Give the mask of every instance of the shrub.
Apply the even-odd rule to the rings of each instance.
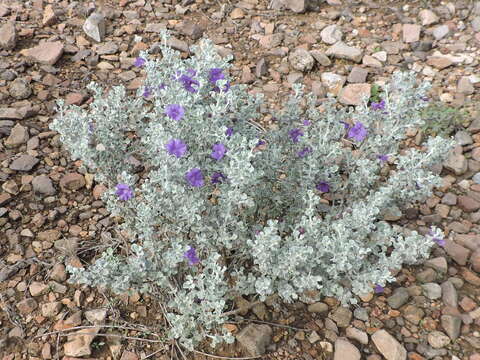
[[[122,86],[114,87],[106,94],[95,84],[89,85],[95,96],[88,110],[59,103],[59,115],[51,125],[74,158],[80,158],[108,188],[103,198],[112,214],[124,218],[116,237],[127,234],[130,243],[119,250],[109,249],[86,270],[69,267],[71,281],[92,285],[106,285],[119,293],[132,290],[155,295],[164,306],[171,326],[170,335],[190,348],[206,337],[213,344],[234,339],[220,326],[226,319],[223,313],[237,295],[252,295],[261,300],[276,293],[286,302],[307,298],[307,294],[335,296],[344,303],[355,303],[354,294],[365,294],[394,280],[390,270],[425,258],[434,242],[441,243],[441,231],[434,228],[426,237],[384,220],[383,213],[393,206],[401,206],[426,198],[441,179],[428,169],[444,158],[453,142],[442,138],[430,138],[422,149],[401,150],[400,144],[408,127],[422,125],[420,113],[427,103],[423,100],[429,84],[415,85],[414,74],[396,73],[390,85],[383,89],[384,98],[380,102],[351,109],[337,109],[332,101],[317,109],[312,95],[305,96],[298,86],[282,112],[275,117],[277,130],[261,132],[254,121],[258,119],[261,96],[251,96],[244,85],[230,85],[227,75],[228,61],[218,57],[212,44],[207,41],[195,48],[195,56],[182,61],[176,52],[166,46],[167,34],[163,34],[162,57],[154,61],[144,53],[135,62],[146,71],[145,85],[132,99]],[[304,110],[298,105],[305,97],[309,106]]]

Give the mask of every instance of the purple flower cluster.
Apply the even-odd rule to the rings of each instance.
[[[166,115],[172,119],[178,121],[180,121],[184,115],[185,111],[183,107],[181,105],[177,104],[171,104],[167,106],[165,110],[165,115]]]
[[[382,285],[376,284],[374,288],[374,292],[377,294],[380,294],[384,292],[384,287],[380,286]]]
[[[377,103],[373,102],[372,101],[371,106],[372,110],[384,110],[385,108],[385,100],[382,99],[381,101]]]
[[[428,235],[432,236],[432,240],[436,243],[441,247],[443,247],[447,244],[446,243],[445,239],[435,236],[434,235],[432,230],[431,229],[428,233]]]
[[[298,128],[295,128],[289,131],[289,135],[293,143],[297,143],[301,140],[298,139],[305,134]]]
[[[115,194],[119,197],[120,200],[125,201],[126,201],[132,198],[133,196],[133,192],[131,188],[126,184],[123,184],[121,183],[116,185],[116,190]]]
[[[201,169],[197,168],[192,168],[185,176],[185,177],[188,183],[193,187],[202,187],[204,184],[204,178]]]
[[[187,151],[187,146],[182,140],[178,139],[171,139],[165,146],[166,149],[169,154],[172,155],[176,156],[178,158],[182,157]]]
[[[145,65],[146,61],[146,60],[140,57],[138,57],[135,59],[134,66],[137,67],[143,67]]]
[[[323,193],[328,193],[330,190],[330,185],[326,182],[321,182],[317,184],[316,187],[317,190]]]
[[[388,155],[380,154],[378,156],[377,154],[377,159],[381,161],[379,162],[385,163],[387,162],[389,158]]]
[[[354,126],[349,129],[348,133],[348,137],[353,139],[359,142],[363,141],[367,135],[367,130],[361,122],[357,122]]]
[[[217,184],[221,183],[225,180],[227,179],[225,175],[220,172],[214,172],[211,178],[211,183],[213,184]]]
[[[306,156],[311,153],[313,152],[312,148],[307,146],[308,147],[305,147],[299,151],[297,153],[298,157],[302,158]]]
[[[186,74],[181,74],[178,79],[183,85],[185,90],[189,92],[194,93],[198,92],[198,88],[201,84],[196,80],[194,78],[196,75],[196,71],[192,69],[188,69]],[[196,86],[197,88],[193,87]]]
[[[145,86],[144,90],[142,94],[143,97],[147,98],[151,96],[152,94],[152,88],[149,86]]]
[[[196,250],[194,247],[190,246],[189,250],[184,253],[184,257],[188,260],[189,264],[189,265],[193,266],[199,264],[200,260],[197,255]]]
[[[225,133],[225,134],[228,138],[232,136],[233,134],[233,128],[229,127],[228,127]]]
[[[223,144],[219,143],[218,143],[213,145],[212,150],[211,157],[215,159],[215,160],[219,160],[223,158],[227,151],[226,147]]]
[[[210,83],[214,86],[213,90],[216,92],[220,92],[220,88],[215,83],[219,80],[223,80],[225,79],[225,75],[223,73],[223,69],[219,68],[212,68],[211,70],[210,68],[208,79]],[[230,88],[230,84],[231,83],[227,82],[223,90],[225,92],[227,92]]]

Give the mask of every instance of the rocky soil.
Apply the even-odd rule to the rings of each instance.
[[[480,116],[475,107],[480,97],[480,1],[435,1],[329,0],[325,2],[310,0],[242,0],[238,1],[188,0],[112,0],[103,4],[69,0],[3,0],[0,4],[0,274],[0,350],[3,360],[38,359],[207,359],[208,347],[191,354],[162,339],[164,324],[161,312],[150,298],[136,294],[114,297],[106,290],[68,284],[65,265],[85,266],[111,242],[109,235],[116,223],[99,199],[104,188],[63,151],[57,135],[47,127],[55,114],[55,100],[64,98],[67,103],[86,107],[91,98],[84,86],[93,79],[107,86],[123,83],[132,93],[141,85],[145,74],[133,65],[138,52],[156,45],[159,31],[167,27],[175,36],[170,45],[188,57],[190,46],[204,36],[214,41],[221,55],[234,55],[231,74],[237,83],[249,83],[251,91],[266,94],[265,126],[269,126],[269,108],[278,108],[295,83],[302,83],[321,99],[332,93],[344,105],[358,105],[362,95],[371,94],[373,84],[384,84],[395,70],[414,70],[420,79],[432,81],[431,100],[469,111],[468,121],[455,135],[458,145],[440,170],[445,183],[425,202],[393,215],[391,220],[426,233],[431,223],[441,227],[447,235],[445,247],[436,247],[427,263],[402,269],[396,275],[397,281],[378,293],[367,294],[355,307],[343,308],[331,297],[314,304],[281,304],[275,299],[249,308],[248,299],[238,299],[234,305],[243,311],[226,326],[237,338],[236,344],[215,350],[218,356],[275,359],[396,360],[445,359],[480,360]],[[419,144],[425,136],[421,131],[410,131],[407,145]]]

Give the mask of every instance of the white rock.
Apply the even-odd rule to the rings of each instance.
[[[97,42],[102,42],[105,37],[105,19],[103,15],[99,13],[94,12],[87,18],[83,26],[84,31],[88,37]]]

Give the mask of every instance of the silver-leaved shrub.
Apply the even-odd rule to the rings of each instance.
[[[254,123],[260,116],[261,96],[251,96],[244,85],[231,85],[227,77],[228,59],[220,59],[210,41],[203,41],[190,59],[182,60],[167,44],[167,34],[162,34],[161,59],[152,59],[144,52],[134,63],[146,72],[145,84],[134,97],[128,96],[123,86],[114,87],[106,93],[96,84],[89,85],[95,97],[87,110],[59,102],[59,114],[51,125],[73,157],[94,171],[96,180],[109,188],[102,197],[111,213],[124,219],[116,236],[120,246],[108,250],[87,269],[69,268],[72,282],[107,286],[119,293],[133,290],[154,295],[164,308],[171,327],[170,334],[189,348],[208,337],[213,345],[222,340],[233,341],[232,337],[221,325],[228,319],[224,314],[236,296],[252,295],[261,300],[275,293],[288,302],[314,294],[336,297],[344,303],[355,303],[355,295],[366,294],[394,280],[390,271],[426,258],[433,244],[443,245],[441,230],[434,228],[425,236],[389,222],[386,214],[429,196],[434,186],[440,184],[440,177],[428,169],[444,159],[453,142],[439,137],[431,138],[419,149],[401,148],[407,128],[422,126],[420,111],[426,104],[427,83],[416,85],[414,74],[398,72],[384,89],[382,101],[353,109],[338,109],[332,101],[319,109],[313,96],[304,96],[299,86],[283,111],[274,118],[275,129],[264,132]],[[298,104],[307,98],[306,111]],[[130,242],[120,241],[123,233]]]

